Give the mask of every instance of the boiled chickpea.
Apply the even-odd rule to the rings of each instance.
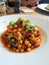
[[[31,40],[37,41],[37,38],[35,37]]]
[[[12,39],[11,42],[14,42],[16,40]]]
[[[17,29],[13,29],[15,30],[12,32],[16,33],[17,31]]]
[[[31,50],[31,48],[27,48],[27,51],[30,52]]]
[[[19,32],[17,32],[17,36],[20,41],[22,38],[22,34]]]
[[[34,38],[34,34],[32,34],[31,37]]]
[[[17,28],[17,25],[14,25],[15,28]]]
[[[9,48],[10,48],[10,45],[6,46]]]
[[[36,43],[35,46],[36,47],[40,46],[40,43]]]
[[[12,27],[14,26],[10,26],[10,29],[14,28]]]
[[[21,45],[23,42],[22,40],[19,41]]]
[[[16,49],[16,52],[19,52],[19,49]]]
[[[37,33],[37,31],[34,31],[35,36]]]
[[[28,47],[31,47],[31,44],[29,42]]]
[[[28,45],[29,43],[29,41],[27,40],[25,40],[25,45]]]
[[[14,48],[12,49],[16,51],[16,48]]]
[[[23,30],[20,28],[17,30],[20,32]]]
[[[40,43],[37,43],[38,46],[40,46]]]
[[[23,38],[19,37],[17,38],[20,40]]]
[[[18,31],[17,33],[18,37],[22,37],[22,34]]]
[[[42,41],[39,39],[36,41],[39,43]]]
[[[35,26],[35,31],[39,31],[40,30],[36,27]]]
[[[20,52],[24,52],[24,51],[23,47],[21,50],[20,48]]]
[[[18,48],[21,48],[22,45],[21,46],[19,43]]]

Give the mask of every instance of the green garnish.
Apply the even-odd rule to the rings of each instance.
[[[34,29],[30,29],[29,27],[28,31],[32,31]]]
[[[15,36],[10,35],[9,37],[8,35],[8,39],[10,39],[14,37]]]
[[[26,24],[31,22],[27,19],[26,21],[25,19],[25,22]]]
[[[17,42],[18,42],[18,38],[15,37],[11,35],[7,37],[9,38],[7,39],[13,39]]]
[[[24,21],[24,19],[20,17],[18,20],[20,21]]]
[[[35,27],[31,25],[30,24],[29,28],[32,29]]]
[[[10,23],[8,23],[12,26],[14,26],[15,22],[14,21],[10,21]]]
[[[33,25],[30,25],[28,29],[28,31],[30,31],[35,30],[33,29],[37,26]]]

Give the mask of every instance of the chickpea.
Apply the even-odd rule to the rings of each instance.
[[[35,31],[39,31],[40,30],[36,27],[35,26]]]
[[[39,43],[42,41],[39,39],[36,41]]]
[[[35,41],[37,41],[37,38],[35,37],[32,39]]]
[[[40,46],[40,43],[37,43],[38,46]]]
[[[18,48],[21,48],[21,45],[19,43]]]
[[[31,48],[27,48],[27,51],[30,52],[31,50]]]
[[[25,24],[25,29],[28,29],[29,28],[28,24]]]
[[[14,25],[15,28],[17,28],[17,25]]]
[[[18,39],[21,40],[22,38],[22,34],[19,32],[17,32]]]
[[[40,46],[40,43],[36,43],[35,46],[36,47]]]
[[[12,39],[11,42],[14,42],[16,40]]]
[[[35,36],[37,33],[37,31],[34,31]]]
[[[31,47],[31,44],[29,42],[28,47]]]
[[[22,37],[22,34],[19,32],[17,32],[18,37]]]
[[[19,41],[21,45],[23,42],[22,40]]]
[[[34,34],[32,34],[31,37],[34,38]]]
[[[14,31],[14,33],[17,32],[17,29],[14,29],[13,33]]]
[[[20,28],[17,30],[20,32],[23,30]]]
[[[19,37],[17,38],[20,40],[23,38]]]
[[[12,49],[16,51],[16,48],[14,48]]]
[[[12,29],[14,27],[9,25],[7,27],[8,29]]]
[[[31,46],[30,42],[26,40],[25,42],[25,46],[26,44],[29,48]]]
[[[31,49],[34,49],[34,46],[31,46]]]
[[[10,48],[10,45],[6,46],[9,48]]]
[[[19,51],[19,49],[16,49],[17,54]]]
[[[20,52],[24,52],[24,51],[23,47],[21,50],[20,48]]]
[[[25,40],[25,45],[28,45],[30,42],[27,40]]]
[[[14,28],[12,27],[14,26],[10,26],[10,29]]]

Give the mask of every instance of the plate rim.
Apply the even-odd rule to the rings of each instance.
[[[45,4],[42,3],[38,5],[37,4],[37,8],[38,8],[44,11],[49,13],[49,10],[46,10],[45,8],[43,9],[39,7],[42,5],[48,5],[49,3],[43,3]]]
[[[4,54],[2,54],[2,51],[1,54],[2,54],[1,56],[3,55],[3,57],[4,57],[4,54],[5,54],[5,56],[8,56],[10,58],[10,60],[8,59],[9,62],[11,60],[11,58],[13,59],[14,58],[15,59],[18,55],[20,58],[23,56],[23,58],[19,60],[19,62],[22,61],[23,59],[28,59],[26,61],[28,61],[31,60],[30,62],[23,63],[27,65],[30,65],[30,63],[33,64],[34,63],[34,65],[38,64],[43,65],[44,64],[47,65],[48,63],[47,62],[44,63],[44,62],[41,63],[41,60],[40,63],[38,63],[38,60],[43,59],[40,57],[40,55],[42,56],[42,54],[43,54],[44,58],[46,57],[44,56],[45,54],[42,53],[45,53],[45,50],[44,50],[45,48],[43,48],[43,50],[39,50],[37,52],[36,51],[32,53],[32,52],[27,54],[22,54],[23,55],[15,54],[13,55],[13,53],[9,53],[9,52],[6,53],[6,52]],[[44,19],[41,19],[39,16],[35,16],[33,15],[33,16],[32,15],[29,15],[29,18],[30,16],[35,17],[41,19],[41,20],[46,21]],[[22,65],[22,63],[18,63],[18,62],[16,63],[16,60],[15,61],[13,60],[13,62],[11,61],[13,63]],[[6,16],[2,16],[0,19],[4,18],[4,17],[8,17],[9,15]],[[38,53],[38,52],[41,52],[42,54]],[[2,62],[4,62],[4,58]],[[5,60],[8,58],[6,57]],[[13,16],[13,15],[10,15],[10,16]],[[47,21],[48,23],[49,21]],[[35,58],[34,60],[33,58]],[[45,61],[45,59],[43,61]],[[45,64],[45,63],[47,63],[47,64]],[[4,64],[1,64],[4,65]],[[46,53],[48,55],[47,53]],[[6,54],[8,54],[6,55]],[[36,54],[34,55],[34,54]],[[16,55],[14,56],[14,55]],[[27,55],[25,56],[25,55]],[[33,57],[33,56],[35,56]],[[24,57],[26,57],[24,58]],[[39,57],[37,58],[37,57]],[[24,61],[25,62],[25,60]],[[9,65],[7,64],[7,65]],[[21,14],[22,15],[22,14]],[[14,15],[15,16],[15,15]],[[17,15],[16,16],[17,16]],[[26,15],[25,15],[26,16]],[[28,15],[27,15],[28,16]],[[46,49],[47,50],[47,49]],[[4,51],[4,50],[3,50]],[[44,51],[44,52],[43,51]],[[37,53],[37,54],[36,53]],[[39,56],[38,55],[39,55]],[[16,57],[15,56],[16,56]],[[21,57],[20,56],[21,56]],[[29,57],[30,56],[30,57]],[[46,58],[47,59],[47,58]],[[32,60],[31,60],[32,59]],[[18,61],[18,60],[17,60]],[[36,61],[37,61],[37,62]],[[36,63],[35,62],[36,62]],[[41,64],[40,63],[41,63]],[[6,64],[5,64],[6,65]],[[13,64],[12,65],[13,65]]]

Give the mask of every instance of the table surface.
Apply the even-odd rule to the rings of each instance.
[[[38,16],[39,16],[39,17],[49,21],[49,12],[45,12],[37,8],[37,6],[33,6],[35,7],[31,7],[29,8],[33,10],[33,12],[29,13],[31,12],[25,13],[21,11],[20,13],[14,13],[13,9],[9,9],[8,12],[9,13],[3,14],[0,13],[0,18],[2,16],[14,14],[27,14],[35,16],[33,15]],[[21,6],[23,8],[26,6]],[[8,8],[8,7],[7,6],[7,8]]]

